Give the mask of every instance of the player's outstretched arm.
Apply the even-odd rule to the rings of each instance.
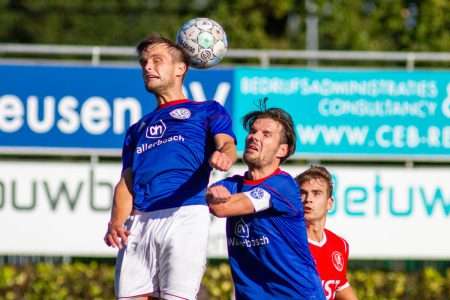
[[[227,189],[223,186],[217,185],[209,188],[206,196],[207,198],[209,208],[211,213],[217,217],[225,217],[241,215],[250,214],[255,212],[254,206],[248,197],[244,193],[240,193],[231,195]]]
[[[336,293],[335,299],[338,300],[358,300],[358,299],[355,292],[354,291],[351,286],[349,286],[341,290],[338,290]]]
[[[226,134],[221,133],[214,136],[215,144],[217,150],[213,152],[209,160],[210,166],[218,170],[223,171],[228,171],[236,160],[237,159],[236,146],[233,138]]]
[[[125,169],[115,188],[110,222],[108,224],[108,228],[104,238],[105,243],[109,246],[116,247],[120,249],[126,245],[129,232],[125,229],[124,224],[126,220],[131,213],[133,205],[133,200],[131,191],[132,181],[132,174],[131,169]]]

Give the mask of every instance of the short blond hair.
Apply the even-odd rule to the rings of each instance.
[[[328,170],[324,167],[319,165],[311,165],[310,168],[298,175],[295,179],[300,187],[304,183],[313,180],[321,179],[325,182],[328,188],[328,196],[332,198],[333,192],[333,185],[332,176]]]

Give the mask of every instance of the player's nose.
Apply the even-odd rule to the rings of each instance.
[[[256,141],[260,140],[260,134],[259,136],[258,132],[252,132],[254,133],[250,133],[248,137],[249,141]]]
[[[144,63],[143,68],[145,71],[149,71],[153,69],[153,65],[151,61],[149,59],[148,61]]]

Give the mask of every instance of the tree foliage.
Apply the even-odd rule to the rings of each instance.
[[[67,299],[93,299],[97,300],[106,299],[114,299],[113,291],[114,269],[113,265],[94,262],[87,263],[76,262],[71,264],[54,265],[41,263],[33,265],[16,266],[8,265],[0,266],[0,300],[28,299],[32,300],[48,299],[52,300]],[[432,267],[427,267],[413,272],[408,272],[373,270],[350,270],[349,279],[359,298],[367,300],[389,299],[394,300],[398,299],[447,300],[450,292],[450,269],[440,271]],[[202,280],[202,286],[198,296],[198,300],[227,300],[232,298],[233,288],[230,269],[226,262],[210,263]]]
[[[317,9],[306,9],[306,0],[285,0],[281,1],[263,0],[194,0],[190,1],[178,0],[165,1],[157,0],[101,0],[97,1],[83,0],[0,0],[0,43],[36,43],[102,45],[133,45],[151,32],[158,32],[167,37],[174,38],[180,25],[191,18],[203,16],[215,19],[223,25],[229,37],[232,48],[305,49],[306,20],[308,16],[316,16],[319,21],[319,49],[342,50],[436,51],[450,51],[450,0],[309,0]]]

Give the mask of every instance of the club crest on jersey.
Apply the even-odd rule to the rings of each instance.
[[[248,238],[249,236],[249,229],[248,225],[244,222],[242,218],[235,224],[234,233],[235,235],[241,238]]]
[[[250,194],[253,198],[258,199],[262,199],[264,196],[264,190],[258,187],[255,188],[250,191]]]
[[[151,125],[146,128],[146,137],[150,139],[161,138],[164,134],[166,130],[166,126],[164,122],[161,120],[160,120],[155,124]]]
[[[190,118],[191,114],[190,110],[186,108],[178,108],[174,110],[173,110],[169,113],[173,118],[182,120]]]
[[[335,250],[332,254],[332,261],[333,265],[336,269],[336,270],[340,272],[343,270],[344,264],[344,259],[341,253],[342,252],[336,251]]]

